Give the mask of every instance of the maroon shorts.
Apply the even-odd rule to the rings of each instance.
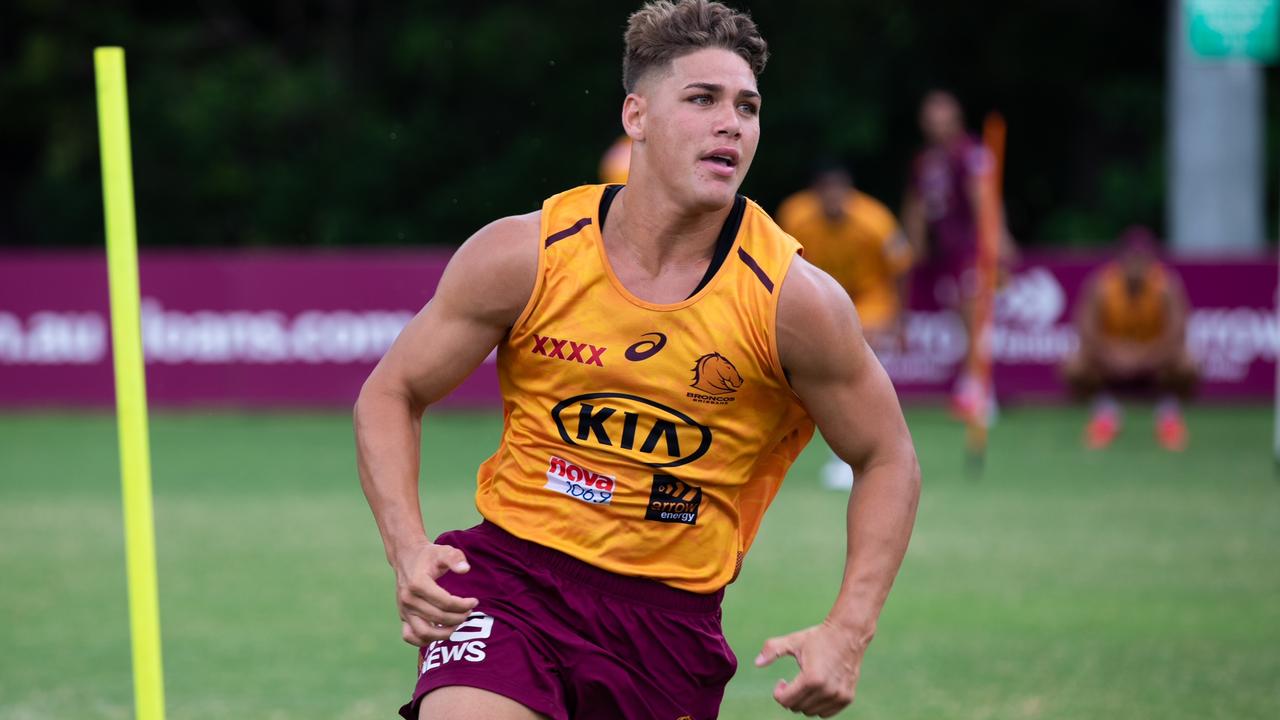
[[[736,670],[736,659],[722,634],[720,605],[723,592],[708,595],[686,592],[654,581],[609,573],[564,554],[515,537],[488,521],[470,529],[445,533],[436,542],[462,549],[472,569],[466,574],[446,574],[437,581],[453,595],[478,598],[480,604],[448,640],[435,642],[419,651],[419,677],[411,701],[399,710],[402,717],[416,720],[423,695],[443,686],[470,686],[500,694],[554,720],[703,720],[716,717],[726,684]]]

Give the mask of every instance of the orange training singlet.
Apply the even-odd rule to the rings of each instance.
[[[1147,271],[1141,290],[1136,296],[1130,295],[1122,268],[1113,261],[1103,269],[1098,281],[1099,303],[1099,321],[1101,332],[1105,337],[1136,342],[1149,342],[1158,339],[1164,332],[1166,319],[1167,283],[1165,271],[1159,264],[1153,263]]]
[[[824,215],[818,195],[809,189],[792,195],[780,206],[777,218],[782,228],[802,244],[806,259],[836,279],[853,300],[862,324],[870,330],[884,330],[896,319],[900,307],[897,277],[908,269],[911,261],[909,250],[892,247],[890,243],[899,229],[892,213],[874,198],[857,191],[851,192],[844,204],[844,217],[833,222]]]
[[[799,248],[754,202],[738,197],[717,248],[729,250],[716,274],[689,299],[664,306],[640,300],[626,290],[608,266],[598,212],[606,186],[581,186],[550,198],[543,204],[537,282],[530,302],[498,350],[498,367],[504,402],[504,429],[500,449],[479,468],[477,506],[484,517],[517,536],[550,547],[612,572],[654,579],[682,589],[709,594],[732,581],[790,464],[812,436],[814,425],[785,380],[777,354],[776,311],[782,282]]]

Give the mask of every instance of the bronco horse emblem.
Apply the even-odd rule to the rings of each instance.
[[[726,358],[718,353],[709,353],[699,358],[693,369],[694,377],[691,387],[711,395],[723,395],[735,392],[743,385],[743,379],[734,365]]]

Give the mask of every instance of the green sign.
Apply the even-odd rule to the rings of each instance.
[[[1248,58],[1263,62],[1275,62],[1280,55],[1280,0],[1183,0],[1191,46],[1197,55],[1208,58]]]

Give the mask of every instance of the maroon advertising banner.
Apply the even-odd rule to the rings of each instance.
[[[218,252],[214,253],[145,253],[140,257],[141,319],[149,400],[159,406],[216,405],[277,407],[350,406],[371,369],[413,314],[432,296],[450,254],[446,252],[362,253]],[[0,406],[107,406],[114,402],[105,257],[104,253],[50,254],[0,254]],[[465,405],[493,405],[498,395],[496,374],[491,362],[477,371],[448,401]]]
[[[402,327],[432,295],[449,256],[447,251],[359,252],[280,252],[143,253],[141,260],[142,318],[149,398],[157,406],[345,407],[353,403],[362,381]],[[113,401],[105,256],[101,253],[48,253],[0,251],[0,407],[109,406]],[[1277,269],[1274,259],[1176,262],[1193,306],[1187,341],[1202,370],[1201,396],[1219,399],[1271,398],[1280,333],[1276,318]],[[1102,258],[1027,254],[998,296],[993,344],[997,389],[1003,402],[1065,398],[1057,367],[1077,344],[1070,313],[1083,281]],[[916,284],[900,350],[881,352],[881,359],[904,398],[947,393],[965,352],[966,339],[957,315],[938,306],[931,288]],[[443,403],[450,406],[497,407],[499,397],[492,357]],[[422,352],[446,352],[447,348],[423,348]]]
[[[1187,344],[1201,375],[1200,397],[1239,400],[1271,398],[1275,388],[1277,350],[1280,345],[1280,324],[1276,323],[1277,268],[1275,258],[1181,261],[1171,263],[1185,284],[1191,308],[1187,331]],[[1090,273],[1104,263],[1108,257],[1027,253],[996,296],[992,343],[995,384],[1001,400],[1065,399],[1068,395],[1058,373],[1063,360],[1078,347],[1078,339],[1073,324],[1075,304]],[[903,352],[880,352],[880,358],[902,396],[948,392],[967,349],[965,332],[956,312],[941,309],[932,288],[913,283],[911,306],[916,309],[907,316]]]

